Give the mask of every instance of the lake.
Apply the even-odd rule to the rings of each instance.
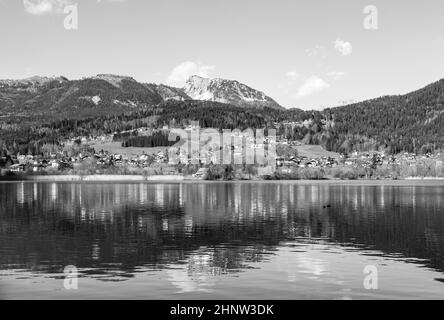
[[[138,183],[0,183],[0,299],[414,299],[444,299],[444,182],[412,182],[398,183],[374,183],[258,182],[158,184]],[[77,289],[66,290],[66,270],[78,271]],[[373,287],[368,288],[368,276]]]

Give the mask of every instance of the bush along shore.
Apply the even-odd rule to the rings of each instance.
[[[250,180],[254,181],[269,180],[393,180],[416,179],[444,179],[444,168],[440,165],[435,164],[411,166],[392,164],[394,165],[381,165],[373,168],[367,167],[340,165],[331,167],[315,168],[303,168],[295,166],[265,167],[250,165],[210,165],[202,166],[196,165],[180,166],[157,166],[141,169],[132,169],[102,168],[75,170],[50,170],[43,172],[36,172],[32,171],[18,172],[2,169],[0,180],[5,181],[19,181],[23,180],[40,181],[168,181],[202,180],[213,181],[237,181]]]

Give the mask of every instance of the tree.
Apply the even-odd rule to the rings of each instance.
[[[245,172],[249,175],[249,180],[251,180],[253,175],[254,176],[257,175],[258,171],[256,167],[255,166],[250,164],[251,165],[245,165],[244,168]]]
[[[228,166],[225,166],[224,174],[223,175],[223,179],[226,180],[233,180],[234,176],[234,170],[232,166],[230,165],[226,165]]]
[[[276,148],[276,152],[278,157],[282,157],[287,160],[298,155],[297,149],[293,147],[288,145],[278,144]]]

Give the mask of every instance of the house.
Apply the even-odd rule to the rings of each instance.
[[[285,159],[282,157],[277,157],[276,160],[277,167],[278,165],[279,167],[284,165],[284,163]]]
[[[33,167],[33,172],[41,172],[43,171],[45,167],[41,164],[34,164]]]
[[[10,171],[13,172],[24,172],[25,168],[25,165],[23,164],[14,164],[10,166]]]
[[[148,161],[149,160],[149,156],[145,154],[144,154],[140,156],[139,157],[139,161]]]
[[[165,162],[167,158],[166,157],[165,153],[164,153],[160,151],[160,153],[159,151],[155,157],[155,161],[158,163],[162,163]]]
[[[60,163],[56,160],[51,160],[50,162],[50,166],[54,169],[59,169],[60,165]]]
[[[176,175],[177,173],[177,171],[175,167],[162,167],[161,170],[162,174],[165,175]]]
[[[208,169],[206,168],[200,168],[193,176],[193,178],[200,180],[205,180],[207,178],[208,174]]]
[[[26,156],[24,155],[18,155],[17,158],[17,162],[18,160],[19,164],[23,164],[27,163]]]

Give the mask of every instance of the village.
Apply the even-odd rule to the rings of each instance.
[[[141,148],[134,153],[129,153],[123,148],[112,149],[106,146],[114,145],[111,135],[98,137],[78,137],[64,143],[64,147],[42,155],[1,155],[0,160],[0,176],[5,177],[17,177],[47,175],[97,175],[104,174],[158,176],[191,176],[198,180],[213,179],[238,179],[242,180],[261,179],[324,179],[328,178],[349,179],[369,178],[388,179],[415,177],[443,177],[444,173],[442,153],[420,155],[409,153],[390,155],[380,151],[368,152],[354,152],[349,155],[322,152],[311,154],[303,151],[313,146],[308,146],[299,141],[292,141],[279,137],[274,141],[265,140],[261,145],[252,142],[249,146],[254,149],[264,148],[270,143],[276,143],[277,152],[272,163],[265,162],[246,165],[244,148],[237,146],[232,147],[232,159],[242,159],[233,162],[230,177],[219,175],[212,175],[208,172],[228,166],[221,162],[222,147],[216,145],[194,148],[194,152],[185,152],[181,149],[173,147],[151,148]],[[150,134],[152,131],[140,130],[140,134]],[[240,133],[233,133],[234,137]],[[324,150],[318,145],[319,150]]]

